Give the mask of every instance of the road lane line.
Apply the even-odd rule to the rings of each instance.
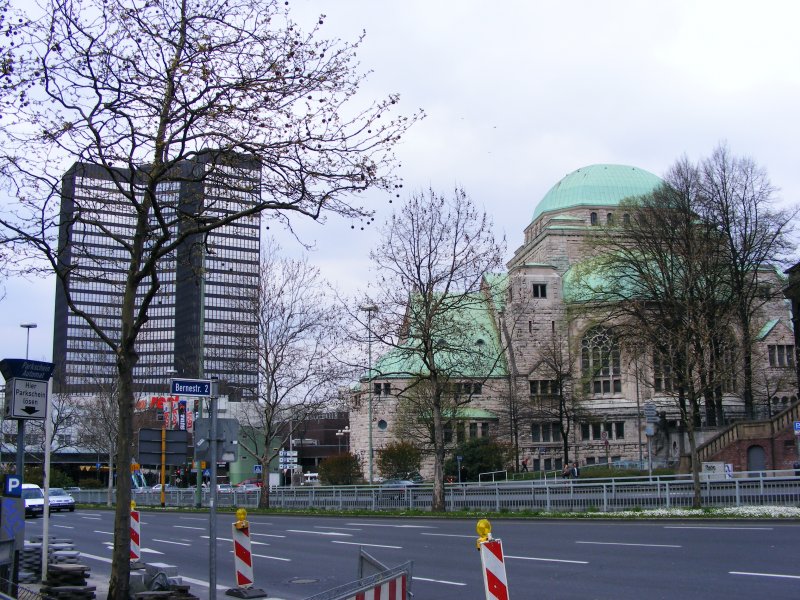
[[[151,540],[154,542],[158,542],[177,545],[185,546],[189,546],[192,544],[181,542],[179,542],[173,541],[154,538]]]
[[[204,531],[208,528],[201,527],[187,526],[177,525],[173,525],[173,528],[177,528],[186,529],[197,530]]]
[[[368,547],[373,547],[393,549],[402,549],[402,546],[385,545],[375,544],[367,544],[363,543],[342,541],[336,540],[332,540],[332,543],[361,546]]]
[[[101,534],[106,535],[114,535],[114,533],[112,532],[96,530],[94,530],[93,533]]]
[[[233,539],[231,538],[227,538],[217,537],[217,542],[223,541],[225,542],[229,542],[233,543]],[[268,546],[271,544],[251,540],[251,545],[263,545]],[[199,536],[203,539],[210,539],[210,536]]]
[[[536,561],[551,562],[563,563],[576,564],[589,564],[589,561],[568,560],[562,559],[542,558],[538,557],[529,557],[521,556],[505,555],[505,559],[515,559]]]
[[[460,586],[465,586],[468,584],[461,582],[456,582],[444,580],[440,580],[414,576],[411,578],[415,581],[422,581],[431,582],[449,585]]]
[[[209,520],[207,518],[197,517],[179,517],[180,520],[200,521],[204,521],[205,522]]]
[[[291,529],[286,532],[301,533],[305,533],[318,535],[329,536],[341,536],[352,537],[352,534],[337,532],[325,532],[321,531],[301,530],[297,530]]]
[[[575,541],[576,544],[608,545],[619,546],[653,547],[670,548],[682,548],[682,545],[660,544],[629,543],[613,542],[607,542],[585,541]]]
[[[251,531],[250,534],[251,537],[254,536],[268,537],[277,538],[285,538],[288,536],[276,534],[256,533]]]
[[[362,529],[360,528],[337,527],[329,526],[314,526],[315,528],[322,529],[342,530],[351,531],[362,531]]]
[[[112,559],[95,555],[85,553],[85,552],[80,551],[80,558],[87,558],[92,559],[97,561],[112,564]]]
[[[475,535],[448,534],[440,533],[432,533],[422,532],[421,535],[428,536],[450,537],[463,538],[476,539]]]
[[[259,554],[251,553],[251,556],[281,561],[287,562],[291,562],[292,559],[285,558]],[[233,550],[231,550],[230,553],[233,553]]]
[[[361,526],[380,527],[406,528],[432,529],[438,528],[433,526],[415,525],[393,525],[389,524],[369,523],[359,523],[347,523],[347,525]]]
[[[73,529],[75,528],[74,526],[58,525],[51,525],[55,528]]]
[[[800,579],[800,576],[796,575],[774,574],[768,573],[742,572],[732,571],[728,573],[734,575],[753,576],[764,577],[777,578],[796,579]]]
[[[751,527],[719,526],[665,526],[664,529],[687,529],[710,530],[758,530],[771,531],[775,528],[769,527]]]

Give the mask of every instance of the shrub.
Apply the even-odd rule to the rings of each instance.
[[[419,472],[421,465],[422,451],[412,443],[400,441],[391,443],[387,445],[379,452],[377,462],[379,471],[384,478],[390,479],[395,478],[402,479],[406,479],[410,478]]]
[[[322,483],[326,485],[352,485],[363,481],[360,462],[357,456],[349,453],[332,456],[322,461],[319,466],[318,471],[319,478]]]

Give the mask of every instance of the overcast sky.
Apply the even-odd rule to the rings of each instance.
[[[796,203],[800,197],[800,172],[797,149],[800,138],[800,37],[796,33],[800,4],[792,1],[551,1],[525,0],[494,2],[427,0],[292,0],[293,17],[305,29],[312,28],[321,12],[327,15],[322,34],[353,41],[363,29],[367,33],[359,54],[362,68],[374,71],[361,91],[368,97],[382,97],[391,92],[401,93],[400,111],[410,113],[421,107],[428,116],[411,130],[397,150],[407,193],[430,186],[443,193],[459,185],[492,215],[498,237],[506,236],[509,256],[520,245],[537,203],[561,177],[582,166],[599,163],[631,164],[660,175],[682,154],[694,160],[707,156],[720,141],[726,141],[734,154],[750,156],[767,170],[784,203]],[[309,259],[345,292],[364,288],[371,277],[368,254],[376,242],[375,225],[350,229],[350,223],[332,219],[325,224],[296,223],[305,241],[316,245]],[[0,358],[25,356],[25,331],[19,323],[37,322],[30,338],[30,358],[51,360],[54,287],[53,281],[8,281],[0,315]],[[375,195],[376,224],[386,219],[397,204]],[[281,234],[287,252],[298,253],[297,244]]]

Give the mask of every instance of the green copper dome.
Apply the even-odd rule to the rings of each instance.
[[[647,171],[635,167],[623,165],[600,164],[583,167],[567,175],[552,187],[538,204],[533,215],[533,221],[544,213],[582,206],[616,206],[624,198],[647,194],[663,182],[659,177]]]

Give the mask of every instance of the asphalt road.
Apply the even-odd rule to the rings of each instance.
[[[800,523],[756,521],[663,521],[657,522],[579,521],[529,521],[508,519],[493,521],[494,536],[503,539],[510,595],[513,599],[744,599],[795,600],[800,598]],[[475,550],[475,519],[465,520],[336,517],[250,516],[256,584],[273,599],[299,600],[357,578],[359,546],[390,567],[412,559],[414,599],[433,600],[484,599],[479,553]],[[207,514],[171,512],[165,513],[142,512],[142,559],[176,565],[194,595],[209,598],[209,520]],[[72,539],[95,575],[110,574],[110,552],[113,536],[113,512],[78,510],[74,513],[53,514],[50,524],[51,534]],[[217,598],[234,585],[231,527],[234,517],[227,513],[218,517]],[[26,521],[26,538],[41,533],[42,518]]]

